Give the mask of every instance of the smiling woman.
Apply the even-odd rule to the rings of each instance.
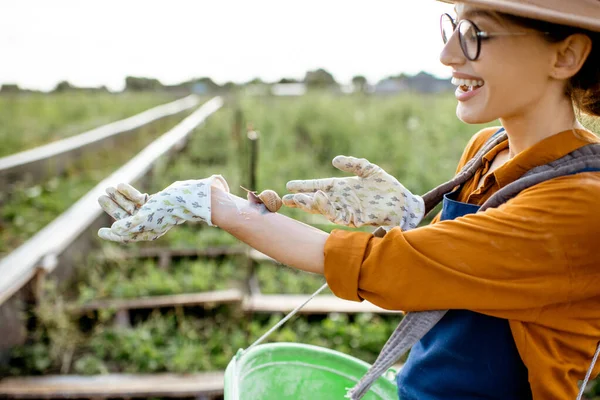
[[[422,196],[415,195],[382,168],[362,158],[335,157],[334,166],[352,176],[290,181],[284,205],[323,215],[335,223],[352,227],[385,224],[373,233],[337,229],[328,234],[279,214],[266,212],[265,206],[236,197],[206,180],[195,181],[197,196],[211,198],[211,210],[203,209],[206,220],[280,262],[305,271],[324,274],[334,295],[351,301],[369,301],[383,308],[408,312],[367,375],[348,394],[349,399],[360,399],[379,375],[395,362],[413,338],[417,342],[397,378],[399,397],[403,400],[526,399],[574,399],[579,381],[585,381],[600,370],[594,363],[600,338],[600,254],[597,250],[600,219],[597,209],[600,196],[600,139],[580,124],[575,107],[599,117],[600,78],[596,62],[600,24],[600,2],[593,0],[467,0],[456,3],[456,18],[443,18],[441,62],[450,68],[457,88],[457,117],[467,123],[486,123],[499,119],[502,126],[477,132],[467,145],[457,167],[456,176]],[[115,241],[137,240],[141,232],[126,229],[142,215],[162,216],[161,191],[142,206],[143,213],[127,216],[99,233]],[[417,225],[441,201],[442,210],[429,225]],[[193,207],[177,204],[176,211],[193,216]],[[170,188],[169,197],[186,188]],[[342,398],[333,393],[327,398]]]

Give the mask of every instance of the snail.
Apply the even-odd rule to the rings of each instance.
[[[248,192],[253,201],[265,205],[267,209],[271,212],[277,212],[281,207],[283,203],[279,195],[275,191],[267,189],[267,190],[262,191],[258,196],[255,192],[240,186],[244,190]]]

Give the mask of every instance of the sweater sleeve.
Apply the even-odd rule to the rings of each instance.
[[[600,195],[600,173],[585,173],[554,179],[537,185],[522,192],[519,196],[496,208],[404,232],[395,227],[382,239],[363,232],[333,231],[325,246],[325,276],[333,292],[341,298],[358,301],[365,299],[383,308],[410,311],[442,309],[467,309],[499,317],[524,321],[534,321],[543,307],[574,301],[577,297],[593,295],[596,290],[592,282],[597,282],[600,277],[600,252],[596,252],[599,221],[596,200]]]

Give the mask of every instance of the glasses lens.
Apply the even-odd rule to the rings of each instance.
[[[443,41],[444,45],[445,44],[449,41],[454,32],[455,28],[454,22],[453,21],[451,17],[447,14],[443,14],[440,21],[441,32]]]
[[[460,44],[464,54],[468,59],[473,60],[477,58],[479,51],[479,40],[477,28],[468,20],[463,20],[459,25],[459,34]]]

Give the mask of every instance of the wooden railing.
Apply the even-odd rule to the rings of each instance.
[[[158,106],[131,117],[102,126],[80,134],[8,156],[0,158],[0,188],[8,188],[12,183],[24,180],[30,184],[34,184],[47,177],[60,174],[72,162],[86,153],[102,146],[104,142],[118,136],[135,130],[160,119],[186,111],[198,105],[200,101],[196,95],[191,95],[173,102]]]
[[[210,115],[218,110],[223,105],[223,101],[220,97],[216,97],[206,103],[176,126],[149,145],[122,167],[110,176],[99,183],[66,211],[22,245],[10,253],[0,261],[0,305],[9,298],[35,275],[38,268],[50,273],[56,266],[58,258],[75,239],[98,219],[103,213],[97,202],[98,197],[103,194],[106,187],[116,185],[121,182],[134,182],[145,174],[160,157],[172,151],[180,150],[184,145],[189,134]]]

